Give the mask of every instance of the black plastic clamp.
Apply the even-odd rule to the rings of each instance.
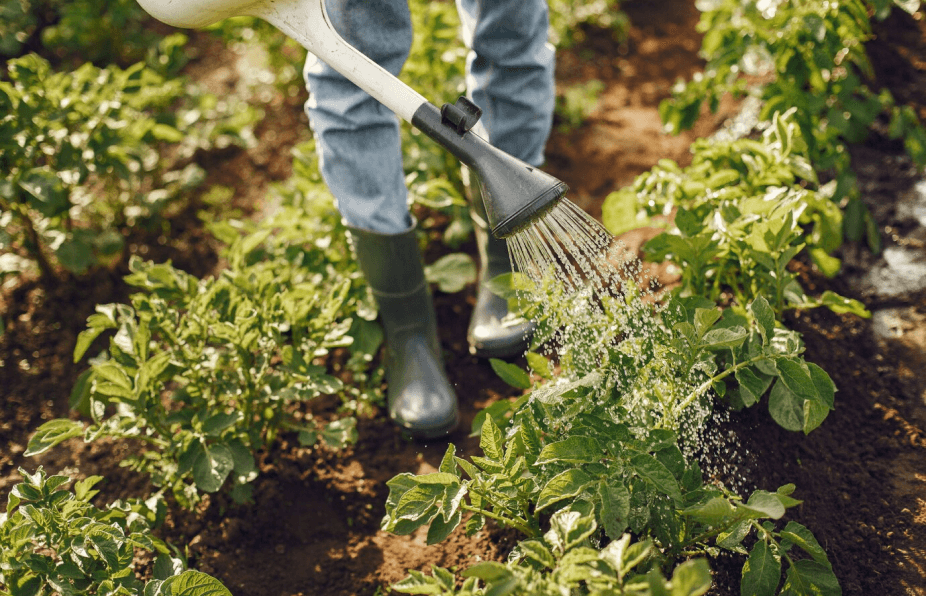
[[[462,135],[471,129],[481,117],[482,113],[481,109],[464,96],[460,96],[455,104],[445,103],[441,109],[441,115],[442,123],[451,127],[460,135]]]

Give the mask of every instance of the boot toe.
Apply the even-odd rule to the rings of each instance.
[[[391,418],[406,432],[418,439],[430,439],[442,437],[453,431],[458,424],[459,418],[457,397],[445,374],[443,364],[430,350],[419,344],[402,358],[402,365],[390,367],[393,373],[389,379],[389,410]]]
[[[488,317],[474,320],[468,334],[470,353],[480,357],[487,357],[506,358],[520,355],[527,349],[534,325],[531,321],[518,317]]]
[[[458,423],[458,410],[456,396],[418,381],[407,384],[399,395],[395,396],[390,412],[393,419],[402,429],[417,438],[434,438],[448,434],[454,430]]]

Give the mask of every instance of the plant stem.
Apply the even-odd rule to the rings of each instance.
[[[509,518],[481,509],[463,503],[459,506],[464,510],[479,514],[488,517],[517,529],[529,537],[532,538],[539,536],[539,532],[517,520]]]
[[[765,355],[760,355],[734,365],[715,376],[709,378],[684,399],[676,409],[679,412],[683,410],[707,391],[714,383],[723,379],[741,369],[765,359]]]

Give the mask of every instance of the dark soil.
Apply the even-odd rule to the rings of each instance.
[[[786,432],[772,422],[763,406],[735,414],[720,430],[735,446],[733,459],[746,486],[772,490],[792,481],[803,504],[787,516],[810,527],[828,553],[845,594],[926,595],[926,351],[926,294],[881,299],[859,291],[850,280],[877,260],[852,244],[842,248],[846,273],[829,281],[804,264],[795,264],[812,293],[830,289],[865,300],[871,308],[906,308],[908,322],[893,339],[877,339],[870,321],[820,310],[793,314],[789,322],[805,336],[808,358],[828,371],[839,388],[836,411],[810,436]],[[237,507],[218,495],[194,513],[172,512],[161,534],[179,546],[189,545],[190,564],[219,578],[238,596],[373,594],[405,576],[408,568],[427,570],[432,564],[461,568],[479,560],[504,558],[517,536],[492,526],[471,539],[456,535],[440,545],[426,546],[422,533],[400,538],[378,531],[389,478],[398,473],[433,471],[447,444],[407,442],[382,415],[360,422],[358,445],[343,452],[303,449],[287,437],[260,458],[262,474],[255,483],[255,505]],[[685,163],[690,139],[714,129],[732,114],[732,103],[718,115],[705,115],[695,131],[679,137],[663,136],[656,108],[675,82],[699,69],[697,15],[692,0],[626,1],[632,29],[624,44],[593,30],[579,47],[559,54],[558,78],[561,86],[597,78],[607,86],[590,120],[575,132],[555,132],[548,145],[548,169],[573,187],[571,198],[596,216],[606,195],[665,157]],[[4,290],[0,310],[5,327],[0,344],[0,498],[19,480],[17,466],[106,476],[101,502],[150,491],[147,481],[117,465],[132,444],[83,444],[75,439],[35,460],[21,457],[30,433],[46,419],[68,415],[67,397],[82,367],[69,358],[77,335],[96,304],[125,300],[129,292],[121,280],[125,265],[45,288],[31,281]],[[211,182],[235,189],[232,206],[246,213],[258,213],[269,183],[289,176],[289,148],[308,133],[300,97],[275,97],[265,105],[256,148],[196,156],[209,173]],[[458,294],[435,294],[449,373],[461,397],[465,425],[450,439],[467,455],[478,449],[466,431],[479,408],[514,395],[485,363],[468,355],[464,336],[475,290],[469,288]],[[920,235],[890,206],[919,179],[897,144],[875,137],[852,151],[866,200],[877,216],[887,244],[916,242]],[[896,16],[879,28],[870,49],[879,81],[922,110],[926,108],[926,41],[922,22]],[[170,221],[170,234],[134,232],[131,244],[135,253],[156,260],[168,260],[198,275],[209,275],[219,265],[214,246],[195,216],[194,205]],[[195,38],[200,55],[189,71],[218,91],[234,89],[238,75],[215,44],[205,36]],[[740,559],[714,561],[716,585],[711,594],[738,594]],[[653,232],[641,229],[622,238],[635,250]]]

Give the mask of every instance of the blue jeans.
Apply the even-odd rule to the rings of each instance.
[[[466,82],[469,97],[483,110],[482,123],[493,146],[537,167],[544,162],[544,147],[550,131],[555,98],[554,79],[554,49],[547,43],[548,11],[546,0],[456,0],[461,20],[463,40],[468,49]],[[393,113],[310,53],[303,70],[310,96],[305,106],[316,140],[323,177],[336,199],[339,211],[350,226],[392,235],[406,230],[411,226],[403,168],[398,119]],[[331,22],[345,40],[396,76],[407,58],[413,40],[407,0],[325,0]]]

